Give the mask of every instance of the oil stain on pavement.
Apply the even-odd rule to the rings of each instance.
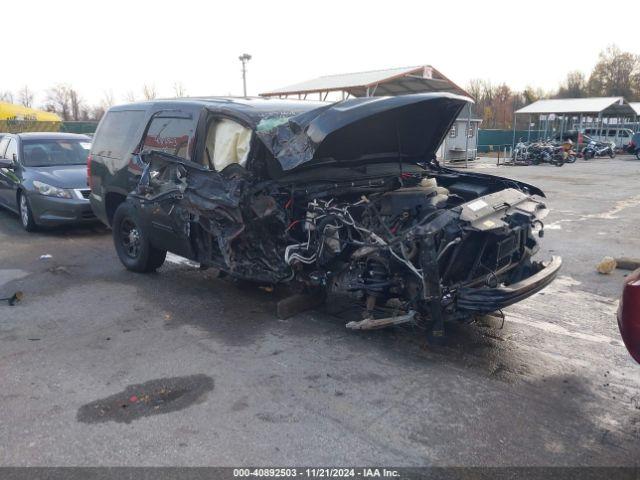
[[[212,391],[214,387],[213,379],[203,374],[189,376],[165,378],[152,380],[141,384],[127,386],[125,390],[105,398],[84,405],[78,410],[77,421],[85,423],[98,423],[112,421],[120,423],[129,423],[142,417],[173,412],[186,408],[203,400],[208,392]]]

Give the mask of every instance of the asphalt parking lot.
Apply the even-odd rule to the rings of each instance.
[[[114,252],[109,231],[101,226],[56,229],[32,234],[24,233],[15,215],[0,211],[0,297],[22,290],[26,298],[14,308],[0,303],[0,465],[327,465],[462,466],[619,465],[640,466],[640,370],[624,349],[615,323],[615,312],[625,271],[599,276],[594,268],[603,255],[640,257],[640,189],[640,162],[627,156],[562,166],[495,167],[492,160],[475,164],[478,171],[503,175],[538,185],[546,192],[551,209],[540,256],[561,255],[565,262],[560,278],[545,291],[507,310],[504,329],[495,318],[452,329],[448,347],[427,348],[422,333],[406,327],[360,334],[345,330],[342,318],[326,311],[311,311],[283,321],[275,318],[276,293],[241,286],[173,259],[152,276],[125,272]]]

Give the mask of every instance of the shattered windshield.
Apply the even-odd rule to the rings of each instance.
[[[271,131],[284,124],[288,122],[293,115],[277,115],[263,118],[258,124],[256,128],[256,132],[267,132]]]

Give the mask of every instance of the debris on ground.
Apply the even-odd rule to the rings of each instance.
[[[617,266],[616,268],[624,270],[628,270],[632,271],[640,268],[640,259],[638,258],[620,257],[615,259]]]
[[[50,254],[42,254],[39,258],[40,260],[44,260],[53,258],[54,257]]]
[[[53,274],[65,274],[70,275],[70,271],[65,267],[63,266],[56,266],[48,269],[49,272]]]
[[[4,298],[0,298],[0,301],[5,301],[7,302],[9,306],[13,306],[24,298],[24,293],[20,291],[16,291],[12,296]]]
[[[346,324],[346,328],[353,330],[370,330],[388,327],[389,326],[412,322],[416,312],[414,311],[410,311],[406,314],[387,318],[375,319],[370,318],[359,321],[352,321]]]
[[[599,273],[604,274],[609,274],[613,272],[616,268],[616,261],[613,257],[605,256],[598,264],[596,268]]]

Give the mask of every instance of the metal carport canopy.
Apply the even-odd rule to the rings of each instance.
[[[376,96],[391,96],[414,93],[437,92],[451,92],[469,96],[469,94],[430,65],[397,68],[324,76],[265,92],[259,95],[264,96],[306,95],[316,93],[323,93],[343,91],[355,97]]]
[[[632,116],[637,114],[630,104],[625,101],[623,97],[591,97],[589,98],[549,99],[539,100],[516,111],[516,114],[584,114],[620,116],[628,115]]]

